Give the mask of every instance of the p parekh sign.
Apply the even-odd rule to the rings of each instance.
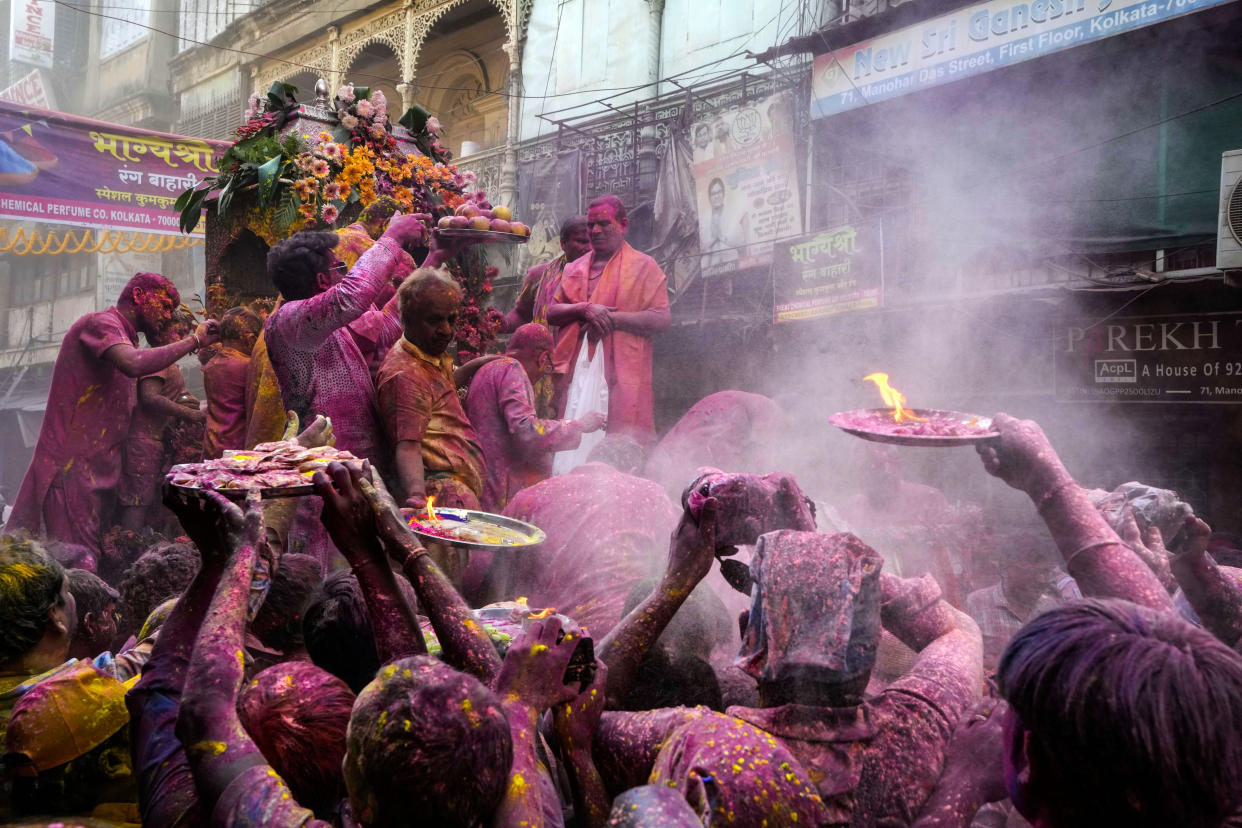
[[[1242,314],[1224,313],[1110,319],[1100,324],[1069,325],[1062,329],[1055,345],[1055,395],[1059,400],[1079,402],[1242,403]]]
[[[1229,2],[1234,0],[1000,0],[967,7],[913,26],[816,57],[812,69],[811,117],[820,118],[1013,64]]]

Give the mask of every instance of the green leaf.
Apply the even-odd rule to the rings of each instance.
[[[430,117],[430,112],[417,104],[406,111],[397,122],[405,127],[412,135],[417,135],[423,132],[425,129],[427,121]]]
[[[276,155],[256,169],[259,187],[260,203],[263,208],[270,206],[275,186],[283,160],[283,155]]]
[[[179,227],[183,233],[191,233],[197,225],[201,217],[202,206],[211,189],[189,191],[190,197],[183,206],[179,219]]]
[[[370,86],[354,86],[355,101],[359,101],[364,100],[369,98],[371,90]]]

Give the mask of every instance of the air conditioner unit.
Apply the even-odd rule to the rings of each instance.
[[[1242,149],[1224,152],[1222,156],[1219,218],[1216,263],[1218,270],[1242,270]]]

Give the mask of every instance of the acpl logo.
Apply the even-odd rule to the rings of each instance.
[[[1095,364],[1095,383],[1137,383],[1137,367],[1136,360],[1130,359],[1096,359]]]

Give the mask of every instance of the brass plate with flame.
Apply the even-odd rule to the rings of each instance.
[[[412,531],[426,541],[470,549],[505,550],[528,547],[546,541],[546,534],[534,525],[501,515],[472,510],[435,506],[434,511],[438,519],[433,526],[428,523],[428,516],[424,513],[411,516],[407,514],[407,521]],[[440,531],[427,531],[433,528]]]
[[[953,411],[932,409],[903,409],[918,420],[895,422],[892,408],[875,408],[840,412],[828,417],[829,423],[852,435],[875,442],[905,446],[944,447],[971,445],[998,437],[1000,433],[993,428],[991,418]]]

